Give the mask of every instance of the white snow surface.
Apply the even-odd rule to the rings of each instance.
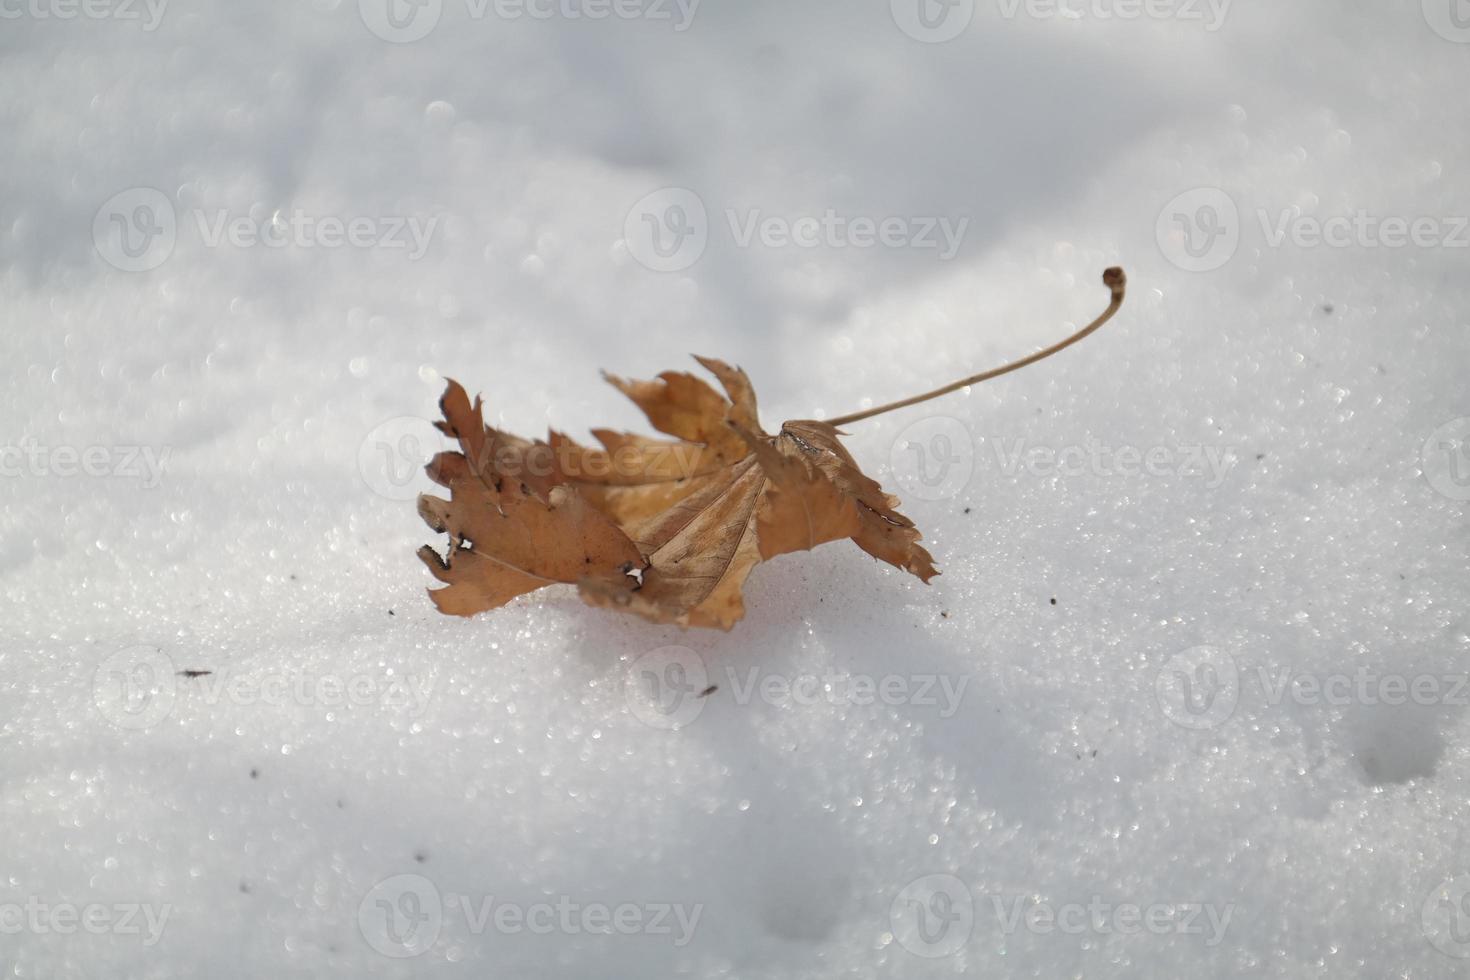
[[[1470,968],[1470,735],[1466,590],[1470,341],[1465,107],[1470,44],[1439,0],[1310,0],[1168,5],[1128,19],[1129,0],[932,7],[968,21],[950,41],[926,40],[905,3],[713,1],[598,19],[449,0],[396,12],[439,18],[425,38],[392,41],[376,0],[132,3],[6,0],[0,42],[0,976],[29,978],[612,977],[1464,977]],[[747,616],[732,632],[682,631],[589,608],[561,585],[466,621],[437,614],[415,548],[436,538],[416,515],[408,473],[447,377],[485,394],[489,420],[524,435],[648,424],[597,372],[647,378],[704,353],[741,364],[757,384],[766,426],[878,404],[1039,349],[1104,306],[1102,268],[1125,266],[1131,294],[1115,321],[1055,359],[927,405],[849,426],[848,448],[903,501],[944,573],[928,586],[842,542],[761,565],[747,584]],[[748,215],[788,220],[845,217],[968,220],[958,252],[836,238],[808,247],[737,236]],[[339,245],[297,230],[285,248],[209,235],[218,215],[255,230],[298,212],[391,233],[394,217],[430,230],[425,249]],[[647,195],[670,220],[668,188],[688,189],[706,210],[704,254],[663,272],[639,235]],[[1366,213],[1334,246],[1276,228]],[[1382,219],[1430,220],[1440,239],[1386,246]],[[138,233],[172,226],[130,272],[115,221]],[[1187,231],[1213,245],[1198,262],[1183,247]]]

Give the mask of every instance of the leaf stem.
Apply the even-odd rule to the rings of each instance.
[[[1103,272],[1103,282],[1111,291],[1111,300],[1106,310],[1087,326],[1069,337],[1051,346],[1003,366],[980,373],[926,393],[825,421],[829,424],[839,426],[859,421],[936,398],[965,387],[1009,373],[1053,355],[1081,340],[1098,329],[1114,315],[1121,306],[1126,291],[1126,275],[1120,267],[1111,267]]]

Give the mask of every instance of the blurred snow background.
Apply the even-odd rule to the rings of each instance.
[[[634,976],[1457,977],[1470,968],[1470,743],[1465,506],[1470,497],[1466,82],[1470,82],[1470,11],[1461,0],[1172,0],[771,2],[383,0],[0,0],[0,975],[29,978]],[[435,615],[413,549],[432,538],[411,505],[444,377],[485,392],[492,418],[517,431],[646,425],[596,374],[648,376],[702,352],[741,363],[756,380],[766,421],[837,414],[923,389],[1046,345],[1102,308],[1101,269],[1116,262],[1132,279],[1125,312],[1095,337],[1046,364],[929,405],[852,426],[852,452],[905,501],[944,573],[930,588],[841,544],[758,568],[734,633],[683,633],[593,611],[559,588],[467,622]]]

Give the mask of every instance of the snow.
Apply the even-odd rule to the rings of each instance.
[[[911,3],[508,3],[354,0],[277,3],[0,1],[0,590],[0,976],[50,977],[1458,977],[1470,961],[1470,722],[1466,691],[1467,313],[1464,93],[1470,37],[1450,0],[1268,3],[1002,0],[918,9]],[[758,385],[765,421],[836,415],[930,387],[1045,346],[1103,309],[1102,268],[1126,266],[1132,290],[1119,318],[1055,359],[931,404],[851,426],[851,452],[902,498],[944,573],[930,587],[841,543],[762,565],[747,586],[748,617],[731,633],[681,632],[586,608],[562,587],[466,622],[435,614],[414,549],[434,539],[411,505],[445,377],[485,393],[492,419],[517,432],[647,426],[596,372],[644,378],[704,353],[743,364]]]

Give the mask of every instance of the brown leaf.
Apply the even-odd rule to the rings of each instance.
[[[594,429],[599,447],[586,447],[554,431],[545,442],[530,442],[483,425],[481,400],[471,403],[462,387],[451,381],[442,401],[441,431],[459,441],[459,451],[442,453],[427,467],[432,478],[450,489],[451,500],[421,496],[419,511],[435,530],[450,534],[450,548],[444,559],[427,546],[419,553],[446,588],[431,593],[440,610],[465,616],[502,605],[514,597],[553,583],[575,583],[588,603],[632,612],[657,622],[728,629],[743,616],[743,583],[760,561],[847,537],[871,555],[928,581],[938,574],[912,523],[897,511],[898,501],[865,475],[841,443],[838,427],[920,403],[1004,375],[1051,356],[1092,334],[1115,314],[1125,298],[1126,274],[1114,266],[1102,274],[1111,298],[1107,310],[1068,338],[1014,361],[915,396],[823,421],[788,421],[774,437],[760,427],[754,390],[744,372],[718,360],[697,358],[722,384],[724,395],[691,373],[666,372],[651,382],[607,378],[642,409],[665,440]]]
[[[431,593],[442,611],[467,615],[504,604],[513,597],[554,582],[575,582],[588,603],[636,613],[656,622],[728,629],[744,615],[742,588],[753,567],[765,559],[849,537],[870,554],[929,581],[937,573],[914,525],[895,510],[898,502],[862,473],[829,424],[815,421],[788,422],[775,437],[760,428],[754,391],[745,373],[718,360],[699,358],[726,390],[723,395],[691,373],[666,372],[653,381],[608,380],[638,405],[667,440],[596,430],[599,448],[584,446],[556,432],[544,443],[529,443],[482,425],[480,401],[471,406],[461,386],[451,382],[442,403],[446,418],[439,428],[460,442],[460,452],[443,453],[428,467],[432,478],[451,489],[451,501],[421,497],[420,512],[433,528],[450,533],[451,549],[446,561],[427,548],[421,551],[434,574],[451,587]]]

